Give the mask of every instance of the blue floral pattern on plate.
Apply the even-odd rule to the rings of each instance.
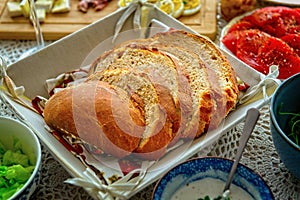
[[[226,182],[228,174],[231,168],[233,161],[227,159],[214,157],[207,157],[203,158],[197,158],[189,160],[180,164],[176,166],[172,169],[160,179],[155,188],[153,194],[153,200],[170,199],[174,193],[176,191],[180,188],[189,183],[208,177],[219,179]],[[249,168],[244,165],[239,164],[233,180],[233,184],[240,187],[246,191],[255,199],[264,200],[273,200],[274,198],[272,193],[269,187],[259,175]]]

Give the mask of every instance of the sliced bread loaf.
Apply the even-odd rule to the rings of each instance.
[[[171,30],[164,33],[159,33],[150,38],[133,40],[127,41],[115,48],[118,49],[126,47],[137,48],[144,48],[158,51],[168,55],[174,60],[177,66],[177,72],[178,72],[185,76],[190,85],[190,91],[193,101],[193,113],[188,118],[186,126],[183,127],[185,131],[184,136],[197,137],[207,130],[216,128],[227,115],[234,107],[239,93],[236,82],[236,76],[235,72],[229,63],[226,58],[212,42],[204,37],[179,30]],[[99,65],[94,64],[90,71],[98,70],[100,69]]]
[[[208,125],[209,126],[212,114],[217,108],[216,101],[211,97],[214,96],[211,89],[211,85],[208,74],[208,68],[206,68],[205,63],[200,59],[198,55],[191,51],[187,49],[180,47],[176,47],[164,44],[154,42],[150,39],[140,39],[121,44],[121,46],[126,46],[143,48],[154,49],[164,53],[171,57],[177,65],[177,72],[181,78],[179,82],[180,87],[182,95],[186,94],[191,97],[192,111],[188,113],[186,112],[184,116],[186,119],[181,127],[182,129],[181,138],[193,138],[198,137],[207,130]],[[185,98],[181,96],[181,100]],[[190,111],[189,109],[185,109],[186,111]]]
[[[143,109],[146,124],[145,131],[136,150],[135,151],[139,157],[150,159],[156,159],[162,156],[165,152],[170,143],[174,143],[180,124],[180,108],[176,107],[176,105],[169,89],[159,84],[152,83],[148,78],[137,73],[132,70],[125,68],[117,68],[113,69],[107,69],[103,71],[95,73],[89,77],[87,81],[94,80],[104,81],[112,85],[122,88],[127,92],[129,96],[137,95],[141,100],[140,104]]]
[[[153,44],[157,43],[169,46],[175,48],[181,47],[189,50],[193,52],[198,55],[200,59],[204,62],[207,69],[208,74],[208,78],[211,84],[211,91],[212,97],[217,104],[217,110],[213,114],[208,129],[212,128],[216,128],[220,123],[234,107],[239,93],[236,82],[237,82],[236,76],[235,72],[230,64],[226,58],[214,44],[209,40],[204,37],[190,33],[180,30],[170,30],[170,31],[154,35],[151,40]]]
[[[147,159],[156,159],[161,157],[169,146],[174,145],[179,138],[192,139],[199,136],[209,130],[216,128],[234,107],[238,96],[238,91],[235,73],[226,58],[212,42],[201,36],[178,30],[171,30],[164,33],[159,33],[148,39],[141,39],[125,42],[100,56],[91,66],[90,75],[83,86],[73,87],[77,93],[78,102],[70,97],[71,90],[63,90],[65,94],[58,94],[49,100],[44,120],[53,128],[80,137],[85,141],[100,148],[107,153],[119,157],[134,154]],[[88,110],[90,103],[96,108],[97,117],[90,117],[96,115]],[[75,105],[72,109],[64,103],[60,107],[57,102],[70,102]],[[96,96],[91,93],[91,84],[101,85],[96,87]],[[91,125],[82,134],[78,134],[79,128]],[[76,115],[70,116],[71,109],[80,115],[77,121]],[[112,148],[112,141],[109,146],[104,142],[113,140],[116,147]],[[95,105],[88,99],[93,97],[97,98]],[[95,133],[98,127],[104,129],[103,133]],[[129,139],[134,141],[126,148]],[[97,108],[105,105],[107,108]],[[139,132],[137,136],[134,131]]]

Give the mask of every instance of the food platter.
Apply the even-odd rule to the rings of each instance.
[[[281,6],[269,6],[267,7],[259,8],[253,11],[246,13],[231,20],[222,30],[220,40],[220,47],[224,50],[241,60],[246,64],[263,73],[266,75],[268,73],[270,66],[274,65],[278,66],[279,73],[278,75],[278,79],[285,79],[296,73],[300,72],[300,64],[299,66],[300,57],[298,44],[299,44],[300,15],[297,8],[293,8]],[[294,23],[289,23],[291,18]],[[272,25],[276,23],[276,28]]]
[[[208,147],[216,142],[219,137],[232,129],[235,125],[243,120],[248,109],[253,107],[259,108],[269,101],[268,96],[263,96],[263,87],[267,90],[267,95],[271,95],[277,85],[273,84],[265,84],[265,76],[250,68],[226,52],[223,52],[235,69],[237,75],[249,85],[251,89],[256,88],[256,92],[245,102],[237,106],[235,110],[228,115],[220,127],[212,131],[195,140],[187,146],[183,145],[169,151],[169,153],[159,160],[154,162],[143,162],[144,165],[139,170],[139,176],[133,178],[129,177],[138,171],[132,171],[115,182],[111,184],[109,180],[115,174],[119,175],[119,171],[94,160],[93,166],[98,168],[102,172],[104,181],[98,177],[94,176],[92,168],[83,164],[80,158],[73,154],[61,143],[45,129],[45,124],[42,116],[36,113],[31,111],[7,97],[7,100],[21,117],[22,121],[32,128],[42,142],[50,151],[53,155],[74,178],[68,182],[75,183],[86,183],[81,185],[96,199],[113,199],[114,196],[119,196],[125,198],[129,198],[150,184],[157,180],[167,171],[181,161],[185,160],[199,152],[199,156]],[[26,98],[32,99],[36,96],[47,96],[45,85],[46,80],[56,76],[67,71],[77,69],[83,65],[89,64],[100,54],[100,50],[94,50],[99,43],[106,43],[108,50],[112,45],[112,36],[115,32],[115,26],[110,25],[117,24],[118,20],[125,12],[125,10],[119,10],[100,20],[53,43],[32,55],[9,66],[7,73],[14,81],[17,86],[24,86]],[[151,23],[151,28],[155,28],[155,30],[164,31],[170,28],[179,29],[194,33],[196,32],[178,21],[158,10],[154,8],[150,17]],[[132,21],[134,17],[129,17],[127,21],[124,23],[122,31],[126,32],[133,29]],[[125,41],[138,35],[128,34],[128,37],[117,37],[117,40]],[[258,85],[262,87],[254,87]]]
[[[264,0],[264,2],[277,4],[291,6],[300,6],[300,4],[299,0]]]
[[[45,22],[41,23],[41,29],[45,40],[57,40],[94,22],[112,13],[118,9],[118,0],[110,1],[108,5],[101,11],[95,11],[93,8],[89,9],[87,13],[83,13],[78,10],[77,6],[79,2],[78,0],[70,0],[70,4],[71,8],[70,12],[53,14],[51,13],[47,13]],[[12,0],[0,0],[0,39],[35,39],[35,36],[33,27],[25,17],[10,17],[6,7],[6,3]],[[191,16],[183,16],[178,19],[180,21],[184,24],[192,28],[196,31],[213,39],[216,37],[217,29],[217,9],[217,0],[209,0],[201,9],[201,11]]]

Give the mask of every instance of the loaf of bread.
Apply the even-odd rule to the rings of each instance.
[[[69,134],[79,137],[84,141],[102,150],[108,154],[119,158],[129,155],[135,155],[144,159],[157,159],[164,155],[167,149],[176,143],[179,139],[190,140],[198,137],[211,129],[215,129],[235,106],[239,93],[237,83],[236,74],[225,57],[212,42],[201,36],[178,30],[171,30],[167,32],[157,34],[150,38],[127,41],[106,52],[93,62],[90,69],[89,76],[85,82],[71,88],[64,89],[52,96],[47,103],[44,111],[45,121],[50,127],[64,134]]]
[[[235,105],[239,93],[236,81],[236,75],[234,70],[225,57],[212,42],[204,37],[179,30],[170,30],[170,31],[156,34],[152,38],[127,41],[119,46],[118,48],[129,47],[131,48],[135,46],[142,49],[151,48],[167,54],[173,59],[177,66],[177,71],[184,76],[187,82],[186,86],[191,91],[191,95],[194,100],[193,105],[195,111],[189,126],[185,127],[185,135],[191,135],[191,137],[198,137],[205,131],[216,128],[229,112]],[[103,58],[101,57],[94,62],[91,68],[91,73],[102,70]],[[199,63],[195,65],[191,60]],[[192,129],[199,128],[196,132]],[[181,80],[184,79],[181,75]]]
[[[100,147],[106,153],[119,157],[123,157],[128,155],[137,148],[144,131],[145,123],[142,111],[139,104],[140,100],[135,96],[129,99],[127,95],[123,89],[107,84],[109,83],[98,81],[89,81],[72,87],[66,88],[52,96],[47,103],[44,110],[44,120],[49,126],[63,134],[70,134],[80,138],[85,142],[96,147]]]

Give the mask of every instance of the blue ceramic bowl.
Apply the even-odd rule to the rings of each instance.
[[[233,161],[227,159],[215,157],[205,157],[203,158],[197,158],[188,160],[178,165],[173,168],[159,180],[157,184],[154,189],[152,197],[153,200],[163,200],[180,199],[182,198],[176,198],[174,194],[178,191],[187,186],[197,182],[201,184],[191,187],[194,190],[184,193],[187,195],[183,198],[186,200],[204,198],[205,195],[200,195],[199,188],[207,186],[201,185],[202,184],[209,184],[209,188],[214,186],[210,183],[204,182],[207,178],[211,178],[221,183],[221,185],[218,191],[222,192],[230,170],[233,163]],[[273,195],[268,186],[260,176],[244,165],[239,164],[236,172],[234,176],[232,184],[230,188],[237,187],[245,192],[253,198],[251,199],[260,200],[272,200],[274,199]],[[192,194],[191,199],[187,193]],[[210,196],[211,199],[217,196]]]
[[[38,139],[36,135],[26,126],[20,122],[16,120],[9,118],[4,117],[0,117],[0,141],[6,149],[12,149],[16,141],[20,141],[21,145],[20,145],[22,150],[26,155],[30,155],[31,159],[35,164],[35,167],[30,177],[21,189],[19,190],[8,199],[11,200],[22,200],[29,199],[38,186],[40,178],[41,164],[41,147]]]
[[[287,136],[286,129],[290,116],[286,115],[279,114],[279,111],[289,112],[300,113],[300,93],[298,90],[300,87],[300,73],[299,73],[283,81],[273,94],[270,105],[270,126],[274,145],[278,153],[280,158],[288,170],[294,175],[300,179],[300,170],[299,166],[300,160],[300,146],[295,143]]]

